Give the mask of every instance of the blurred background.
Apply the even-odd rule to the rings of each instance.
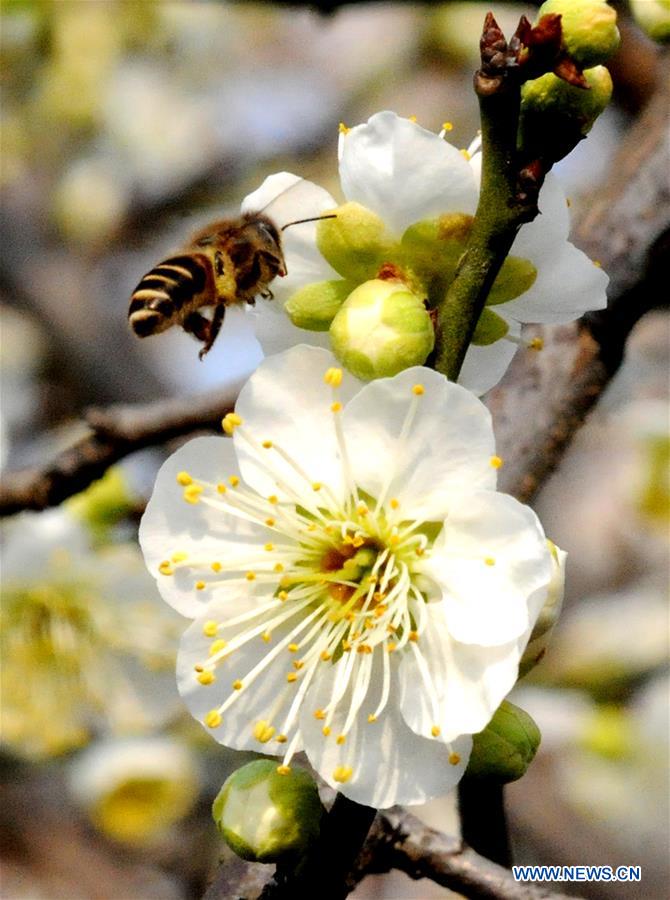
[[[273,171],[295,171],[339,195],[336,156],[338,122],[354,125],[386,107],[437,131],[449,119],[453,144],[467,147],[479,124],[471,85],[483,15],[491,7],[508,36],[530,5],[471,2],[348,4],[329,13],[282,4],[116,0],[3,0],[0,37],[2,103],[0,312],[1,446],[3,472],[45,462],[87,432],[78,416],[90,404],[143,401],[239,382],[261,357],[245,316],[229,316],[223,334],[202,364],[194,340],[177,329],[140,343],[127,328],[127,300],[142,275],[206,221],[237,213],[241,199]],[[46,513],[26,513],[5,520],[3,529],[1,823],[2,896],[8,898],[198,898],[225,852],[210,818],[210,803],[228,772],[245,760],[217,745],[184,713],[174,687],[174,655],[183,622],[161,602],[136,549],[137,525],[158,465],[174,445],[132,455],[87,492]],[[638,864],[643,866],[644,893],[623,885],[581,885],[572,893],[586,897],[666,897],[668,878],[668,587],[670,509],[668,407],[669,313],[655,310],[633,332],[625,364],[536,505],[548,534],[570,554],[565,608],[547,657],[511,697],[535,717],[545,738],[529,774],[507,791],[517,862],[563,864]],[[606,174],[608,162],[663,71],[656,46],[629,20],[623,21],[623,50],[612,65],[617,100],[574,153],[557,167],[577,214]],[[447,896],[445,890],[395,874],[366,879],[355,897],[425,898]],[[453,801],[446,799],[418,812],[432,825],[453,832],[457,825]]]

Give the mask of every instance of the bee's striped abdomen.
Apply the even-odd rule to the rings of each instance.
[[[129,310],[129,322],[135,333],[140,337],[162,332],[181,319],[182,310],[204,291],[208,281],[209,259],[202,254],[174,256],[162,262],[143,277],[132,295]]]

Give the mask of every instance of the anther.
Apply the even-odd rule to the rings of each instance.
[[[203,625],[203,635],[207,637],[214,637],[218,630],[218,623],[213,620],[207,620]]]
[[[183,495],[183,499],[190,504],[198,504],[200,497],[200,495],[203,491],[203,486],[194,483],[184,488]]]
[[[436,725],[433,725],[431,729],[431,733],[432,737],[436,738],[440,735],[441,731],[440,727]]]
[[[267,518],[265,521],[266,526],[271,527],[275,526],[276,520],[273,518]]]
[[[490,464],[494,469],[499,469],[504,465],[504,460],[500,457],[496,455],[492,455],[490,459]]]
[[[269,643],[271,640],[271,632],[269,631],[264,631],[261,636],[262,640],[266,643]]]
[[[217,654],[227,646],[227,642],[222,639],[218,639],[212,643],[209,649],[209,655],[212,656]]]
[[[173,553],[171,559],[173,563],[177,563],[185,561],[188,557],[187,553],[182,551],[178,551]]]
[[[294,668],[299,671],[300,670],[304,667],[304,661],[300,660],[294,660],[293,663]]]
[[[294,672],[289,672],[286,677],[286,681],[289,683],[293,683],[297,681],[298,677],[296,673]]]
[[[212,571],[216,573],[220,572],[222,568],[222,564],[219,561],[215,561],[211,563],[211,567]]]
[[[463,148],[459,151],[466,161],[470,161],[471,157],[470,152],[469,154],[468,150]]]
[[[416,115],[412,115],[408,117],[409,121],[415,123],[417,122],[417,117]]]
[[[281,573],[284,571],[284,567],[282,563],[276,563],[273,568],[273,571],[277,573]]]
[[[272,441],[268,440],[262,442],[262,447],[266,449],[270,449],[274,446],[273,445]]]
[[[268,722],[264,720],[260,720],[253,726],[252,733],[255,739],[262,743],[267,743],[274,736],[276,729]]]
[[[451,765],[458,765],[461,759],[460,755],[458,753],[452,752],[449,756],[448,760]]]
[[[202,581],[197,581],[195,584],[195,589],[200,591],[205,589],[206,587],[206,582]]]
[[[452,125],[454,124],[449,121],[447,121],[442,124],[442,130],[446,132],[448,132],[452,131],[454,126]]]
[[[425,392],[425,387],[421,384],[415,384],[412,389],[412,393],[416,396],[420,396],[424,394]]]
[[[275,739],[277,743],[282,743],[282,744],[287,742],[287,736],[283,734],[278,734]]]
[[[417,630],[413,630],[409,632],[408,639],[413,642],[418,642],[419,638],[419,634]]]
[[[232,686],[233,690],[238,691],[242,689],[243,687],[243,682],[240,680],[235,680],[232,684]]]
[[[341,122],[340,122],[338,126],[338,130],[340,134],[345,135],[351,130],[345,123]]]
[[[274,545],[271,543],[266,543],[264,546],[264,550],[268,552],[270,552],[274,550]]]
[[[484,563],[488,566],[494,566],[496,562],[495,558],[489,556],[484,558]]]
[[[158,570],[160,574],[168,576],[174,574],[174,570],[169,560],[165,560],[160,563],[158,567]]]
[[[312,490],[316,492],[320,491],[323,485],[319,482],[313,482],[312,485]]]
[[[189,473],[185,471],[182,471],[177,474],[176,479],[177,483],[184,487],[189,485],[193,483],[193,479]]]
[[[256,577],[255,573],[251,571],[250,571],[246,573],[245,577],[247,581],[254,581]]]
[[[277,495],[272,494],[274,495],[271,495],[267,498],[269,503],[273,505],[275,505],[279,502],[278,499]]]
[[[278,774],[282,775],[286,775],[290,774],[291,770],[290,766],[286,765],[279,765],[276,770]]]
[[[207,713],[204,719],[204,724],[208,727],[213,729],[218,727],[222,722],[222,718],[218,710],[214,709]]]
[[[277,595],[278,599],[282,602],[284,602],[288,599],[288,595],[287,591],[283,590],[280,590]]]
[[[336,737],[336,742],[338,745],[342,745],[345,743],[346,739],[346,735],[342,734],[341,734]]]
[[[332,655],[326,651],[323,651],[320,656],[320,659],[325,662],[329,661],[330,660]]]
[[[535,351],[541,351],[544,347],[544,341],[542,337],[537,336],[532,339],[528,342],[528,349]]]
[[[400,504],[397,498],[392,498],[389,503],[390,507],[394,510],[398,509]]]
[[[327,737],[331,734],[331,730],[333,730],[328,726],[323,726],[322,730],[322,734]]]
[[[333,778],[336,782],[341,783],[345,783],[351,779],[353,772],[352,767],[348,766],[338,766],[333,772]]]
[[[324,376],[324,382],[332,387],[339,387],[341,384],[343,376],[343,371],[341,368],[331,367],[326,372]]]
[[[596,268],[602,268],[602,264],[600,260],[592,260],[593,264]]]
[[[290,653],[294,653],[298,651],[299,647],[299,645],[295,643],[290,643],[287,648]]]
[[[223,483],[218,483],[216,487],[217,492],[223,495],[227,492],[227,488],[225,484]]]
[[[237,487],[238,486],[240,482],[240,478],[239,477],[235,475],[231,475],[228,480],[230,485],[233,487]]]
[[[211,684],[216,680],[216,676],[210,671],[203,671],[197,675],[198,682],[202,685],[207,685]]]
[[[389,641],[386,645],[387,652],[391,653],[395,651],[397,646],[398,645],[394,642]]]
[[[332,403],[330,408],[332,413],[337,413],[341,412],[342,408],[342,403],[338,401],[337,401],[333,403]]]
[[[369,714],[367,718],[368,723],[372,724],[373,723],[377,721],[377,717],[373,714]]]
[[[242,418],[237,414],[233,412],[226,414],[222,421],[222,427],[224,432],[229,435],[232,435],[236,427],[240,426],[243,422]]]
[[[313,714],[314,716],[317,720],[321,720],[325,719],[325,714],[324,710],[320,709],[316,709]]]

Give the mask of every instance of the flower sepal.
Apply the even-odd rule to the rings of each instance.
[[[507,783],[517,780],[523,776],[534,757],[541,741],[541,733],[531,716],[519,707],[507,701],[503,701],[484,730],[474,735],[472,751],[466,772],[466,777],[482,779],[499,783]]]
[[[306,770],[294,767],[285,767],[266,759],[259,759],[246,764],[229,776],[215,800],[212,809],[213,817],[226,842],[238,856],[250,862],[273,863],[301,856],[318,837],[324,810],[321,804],[315,782]]]
[[[562,41],[571,58],[581,67],[592,67],[604,62],[616,51],[620,42],[620,35],[616,24],[617,18],[616,10],[604,0],[545,0],[537,14],[536,25],[544,15],[552,14],[561,15]]]
[[[340,308],[355,287],[354,283],[344,280],[331,280],[308,284],[289,298],[285,305],[285,310],[294,326],[311,331],[327,331]]]
[[[348,202],[332,211],[333,218],[325,218],[318,223],[317,232],[317,246],[323,257],[343,278],[359,283],[374,277],[384,262],[392,256],[396,243],[389,234],[382,218],[357,202]]]
[[[351,293],[334,318],[330,328],[330,336],[335,355],[352,374],[364,381],[393,376],[404,369],[424,363],[434,346],[434,329],[423,299],[413,292],[402,282],[393,278],[387,279],[376,278],[363,283]]]

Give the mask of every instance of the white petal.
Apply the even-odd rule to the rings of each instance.
[[[524,323],[539,323],[556,324],[572,321],[582,316],[585,312],[604,308],[607,302],[606,291],[609,279],[605,272],[593,263],[588,256],[567,241],[554,247],[544,260],[531,259],[539,272],[532,287],[518,298],[496,308],[496,311],[504,311],[505,316]]]
[[[401,512],[409,518],[443,520],[455,493],[495,487],[496,476],[489,462],[495,447],[489,411],[472,394],[434,371],[421,367],[413,367],[391,378],[380,379],[366,385],[348,405],[343,414],[344,430],[357,484],[377,499],[389,481],[387,497],[399,499]],[[409,408],[416,401],[416,413],[407,438],[399,440]],[[416,398],[412,390],[415,384],[423,384],[424,394]]]
[[[177,677],[180,694],[194,718],[202,722],[209,711],[215,709],[234,693],[235,701],[222,715],[222,723],[217,728],[207,729],[218,742],[238,750],[249,750],[278,755],[284,752],[285,746],[272,741],[262,744],[253,736],[252,729],[259,720],[271,721],[278,735],[298,687],[298,682],[288,684],[286,676],[291,669],[292,655],[283,647],[253,682],[245,685],[245,676],[272,652],[303,615],[299,612],[287,623],[272,629],[272,640],[267,644],[259,634],[216,665],[214,683],[206,685],[199,684],[194,666],[206,662],[214,638],[203,635],[203,626],[206,621],[223,622],[252,611],[254,607],[270,600],[270,595],[262,596],[261,589],[244,588],[238,592],[230,590],[213,600],[183,634],[177,661]],[[229,643],[239,633],[269,618],[266,612],[264,617],[232,627],[222,625],[215,636]],[[243,688],[235,693],[232,686],[237,679],[243,682]],[[278,601],[278,608],[284,606]]]
[[[566,195],[560,180],[552,173],[548,173],[537,200],[540,213],[533,221],[522,226],[517,236],[510,252],[514,255],[525,257],[533,256],[547,260],[560,244],[567,239],[570,228],[570,221]]]
[[[471,740],[468,736],[458,738],[450,748],[439,740],[419,737],[406,725],[398,706],[398,676],[393,665],[390,700],[376,722],[368,723],[367,717],[377,706],[381,692],[382,676],[381,653],[376,651],[368,695],[344,744],[338,745],[335,738],[344,724],[351,694],[349,690],[339,705],[329,738],[321,733],[322,722],[314,718],[313,711],[328,704],[338,667],[346,663],[344,658],[335,666],[326,667],[306,700],[301,718],[301,728],[306,752],[311,764],[329,785],[356,802],[375,808],[387,808],[396,804],[419,804],[444,795],[454,788],[462,776],[470,754]],[[346,783],[336,782],[332,775],[338,766],[351,766],[354,772]],[[449,756],[452,749],[462,757],[457,765],[449,764]]]
[[[434,689],[433,698],[428,694],[414,653],[410,648],[403,653],[399,672],[401,692],[401,709],[404,718],[413,731],[424,736],[430,735],[432,726],[437,725],[441,730],[440,739],[448,741],[462,734],[475,734],[484,728],[501,702],[516,682],[521,651],[516,641],[493,647],[482,647],[453,641],[449,631],[444,603],[428,603],[426,608],[427,626],[422,633],[418,644],[429,669]]]
[[[284,461],[274,449],[253,448],[236,432],[234,437],[240,468],[246,482],[266,497],[274,493],[283,500],[292,495],[281,487],[281,482],[290,487],[293,494],[311,500],[314,496],[311,485],[316,482],[327,485],[339,499],[343,496],[344,482],[331,408],[333,401],[332,389],[323,381],[327,369],[338,365],[334,355],[323,349],[299,345],[281,354],[266,358],[241,391],[235,409],[244,421],[244,429],[253,436],[259,445],[268,440],[289,454],[308,476],[302,477]],[[345,371],[340,391],[342,402],[346,402],[360,387],[360,383]]]
[[[502,339],[487,346],[478,346],[471,344],[466,353],[465,359],[458,378],[458,383],[478,396],[482,395],[498,384],[504,375],[519,346],[513,341]],[[521,327],[514,320],[508,322],[509,327],[508,336],[513,337],[520,337]],[[495,312],[507,320],[503,311],[507,309],[508,303],[501,307],[495,307]]]
[[[529,627],[528,599],[533,592],[549,583],[552,572],[551,556],[539,521],[533,511],[507,495],[490,492],[478,492],[466,497],[452,508],[423,570],[441,586],[449,631],[453,638],[466,643],[486,646],[499,645],[518,639]],[[488,565],[486,559],[494,560],[494,564]]]
[[[478,192],[472,169],[458,150],[437,136],[413,122],[387,111],[375,114],[364,124],[352,128],[343,138],[340,171],[342,188],[347,200],[359,202],[380,216],[392,232],[399,236],[412,223],[447,212],[475,213]]]
[[[207,567],[209,562],[227,559],[243,558],[273,538],[268,529],[230,515],[203,503],[189,504],[183,500],[183,488],[176,482],[178,472],[187,471],[196,481],[201,479],[215,484],[239,473],[232,440],[221,437],[201,437],[188,442],[176,451],[163,465],[158,474],[152,495],[140,525],[139,538],[148,569],[157,580],[159,590],[164,600],[185,616],[196,617],[209,600],[209,590],[197,591],[194,586],[197,580],[221,579]],[[175,574],[166,576],[158,573],[158,565],[178,552],[187,554],[186,565],[175,566]],[[196,570],[187,563],[198,560],[205,566]]]

